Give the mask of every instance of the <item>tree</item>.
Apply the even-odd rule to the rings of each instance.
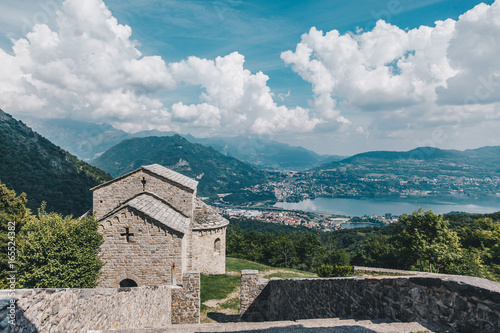
[[[356,258],[356,262],[359,262],[363,265],[374,267],[394,268],[398,268],[399,264],[399,250],[394,245],[394,241],[392,236],[381,234],[374,234],[369,238]]]
[[[291,236],[286,234],[281,234],[277,237],[275,237],[269,247],[271,255],[269,259],[270,264],[277,267],[291,267],[297,263],[296,251],[294,242]]]
[[[457,233],[448,228],[448,221],[444,220],[442,215],[436,215],[431,210],[424,212],[421,208],[417,211],[415,211],[410,215],[404,214],[399,218],[401,230],[399,234],[396,238],[403,249],[402,253],[407,262],[414,265],[420,270],[427,270],[430,272],[446,272],[447,268],[461,258],[462,251]]]
[[[1,253],[0,258],[0,288],[6,288],[8,285],[7,279],[8,275],[8,271],[16,271],[16,260],[18,257],[16,254],[16,241],[21,228],[26,221],[32,218],[30,212],[26,207],[27,200],[24,193],[18,196],[17,197],[15,191],[8,189],[4,184],[0,183],[0,249]],[[11,268],[9,264],[9,257],[15,260],[10,260],[13,265]]]
[[[99,248],[103,241],[102,235],[98,231],[98,224],[92,216],[76,219],[70,216],[64,217],[57,213],[46,213],[43,204],[37,218],[28,221],[23,228],[18,247],[19,271],[19,280],[24,288],[91,288],[96,286],[99,271],[102,266],[102,262],[98,256]]]

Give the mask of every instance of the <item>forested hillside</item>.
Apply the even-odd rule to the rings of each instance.
[[[207,197],[231,193],[225,199],[232,202],[245,203],[256,200],[275,199],[272,192],[252,193],[244,188],[267,182],[268,173],[234,158],[226,156],[209,147],[198,144],[194,144],[179,135],[168,137],[156,137],[138,138],[126,140],[108,150],[92,163],[107,172],[116,177],[136,169],[143,165],[147,165],[157,163],[199,181],[198,194]]]
[[[21,122],[1,110],[0,111],[0,181],[18,193],[25,192],[29,198],[28,207],[35,211],[45,200],[47,211],[56,211],[63,214],[81,215],[92,207],[92,200],[90,188],[112,178],[107,174],[99,169],[79,160],[74,156],[63,150],[35,132]]]
[[[322,265],[341,266],[352,265],[437,272],[451,274],[470,275],[500,281],[500,213],[488,214],[452,214],[443,216],[434,214],[430,211],[419,211],[400,217],[400,222],[381,227],[371,227],[348,229],[326,233],[304,228],[297,229],[291,226],[267,223],[245,218],[231,219],[227,237],[227,255],[234,257],[256,261],[263,264],[307,270],[318,272]]]

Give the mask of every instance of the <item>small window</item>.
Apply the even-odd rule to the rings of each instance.
[[[221,249],[221,242],[220,238],[217,238],[214,243],[214,251],[218,253],[220,253]]]
[[[134,280],[130,279],[124,279],[119,283],[120,287],[136,287],[138,286],[136,282]]]

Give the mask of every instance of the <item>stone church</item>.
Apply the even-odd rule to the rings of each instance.
[[[93,210],[104,238],[104,242],[101,248],[102,259],[104,263],[99,282],[99,287],[155,286],[180,283],[183,272],[197,270],[206,274],[225,274],[225,239],[228,222],[197,197],[197,181],[157,164],[140,167],[141,168],[93,188]]]

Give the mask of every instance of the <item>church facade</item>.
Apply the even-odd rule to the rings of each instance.
[[[103,265],[99,281],[99,287],[113,287],[171,285],[180,283],[183,272],[196,270],[206,274],[225,274],[225,262],[226,230],[228,222],[196,196],[197,181],[157,164],[140,167],[141,168],[93,188],[93,210],[104,240],[101,250]]]

